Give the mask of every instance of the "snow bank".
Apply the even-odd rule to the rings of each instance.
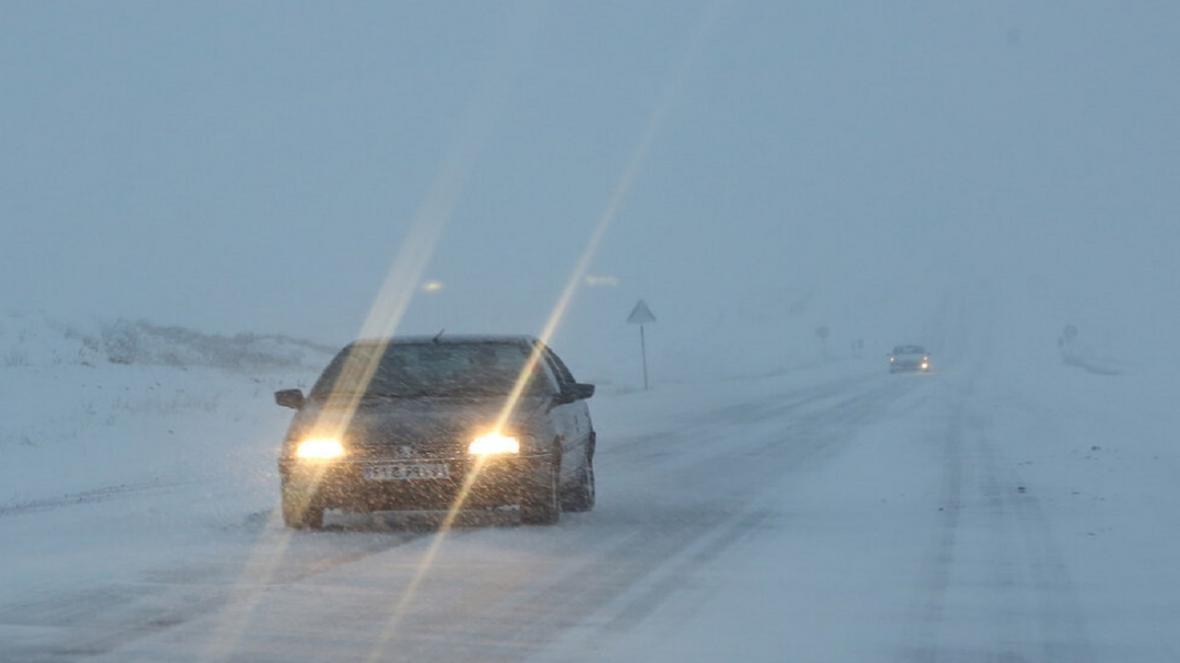
[[[8,313],[0,319],[0,368],[18,368],[32,366],[83,365],[92,366],[102,363],[151,366],[192,367],[210,367],[241,371],[319,368],[336,349],[330,346],[285,335],[245,333],[228,336],[206,333],[178,326],[164,326],[141,320],[94,321],[88,324],[65,323],[40,313]]]

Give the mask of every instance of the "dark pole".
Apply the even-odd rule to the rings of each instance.
[[[644,326],[643,324],[640,325],[641,339],[641,349],[643,368],[644,390],[648,390],[649,386],[648,381],[648,372],[646,358],[646,350]]]

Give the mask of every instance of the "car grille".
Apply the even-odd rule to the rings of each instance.
[[[380,460],[453,458],[462,454],[464,450],[463,445],[459,440],[453,439],[421,441],[423,440],[412,441],[401,439],[386,439],[384,440],[367,440],[357,441],[350,444],[351,456],[359,460]]]

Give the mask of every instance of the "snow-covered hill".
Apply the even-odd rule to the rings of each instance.
[[[0,508],[7,511],[33,509],[62,500],[109,499],[123,491],[221,477],[245,485],[252,477],[237,475],[246,468],[266,467],[244,459],[270,458],[280,438],[288,413],[272,405],[272,391],[286,386],[306,387],[329,358],[331,349],[309,341],[276,335],[242,334],[224,337],[183,328],[120,320],[83,325],[61,322],[40,314],[11,314],[0,319],[0,398],[6,414],[0,421]]]
[[[244,372],[278,369],[319,368],[335,348],[316,342],[278,334],[241,333],[231,336],[206,333],[184,327],[159,325],[143,320],[98,320],[87,323],[67,322],[36,312],[11,312],[0,318],[0,368],[16,368],[29,366],[68,365],[93,366],[104,363],[147,366],[167,366],[179,368],[208,367]]]

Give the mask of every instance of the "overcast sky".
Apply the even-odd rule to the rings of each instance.
[[[60,317],[125,316],[219,331],[278,331],[341,343],[356,334],[419,211],[442,176],[452,176],[441,233],[421,276],[442,288],[415,297],[400,328],[405,331],[539,331],[641,140],[652,128],[650,147],[588,271],[616,279],[578,292],[558,338],[579,352],[611,354],[634,333],[621,322],[639,296],[650,301],[667,363],[688,347],[717,347],[719,337],[798,343],[819,324],[831,324],[841,340],[908,329],[896,313],[981,291],[1031,293],[1048,307],[1045,326],[1076,318],[1108,329],[1176,322],[1180,237],[1180,4],[1169,2],[794,3],[768,2],[557,3],[3,2],[0,24],[0,294],[4,308],[35,308]]]

